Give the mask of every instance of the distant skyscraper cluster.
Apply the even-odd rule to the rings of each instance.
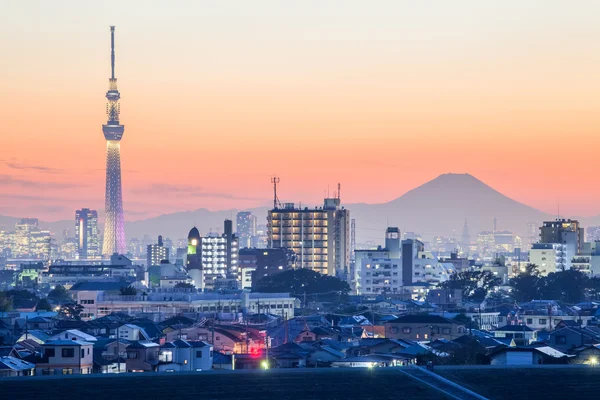
[[[22,218],[15,226],[14,231],[0,231],[0,246],[2,246],[2,254],[6,257],[22,258],[41,259],[49,259],[51,255],[51,233],[47,230],[42,230],[39,226],[39,222],[37,218]]]

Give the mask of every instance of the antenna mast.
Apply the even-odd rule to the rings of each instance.
[[[279,200],[277,196],[277,185],[280,181],[280,178],[275,175],[271,178],[271,182],[273,185],[274,190],[273,207],[274,209],[278,208],[278,204],[280,204]]]
[[[338,183],[337,197],[340,202],[341,202],[341,183]]]
[[[111,36],[111,79],[115,80],[115,60],[114,41],[114,36],[115,26],[110,26]]]

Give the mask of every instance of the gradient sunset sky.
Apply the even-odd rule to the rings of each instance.
[[[470,173],[508,196],[552,214],[559,204],[564,215],[594,215],[600,213],[598,177],[600,140],[600,1],[349,1],[74,1],[3,1],[0,6],[0,75],[4,78],[0,98],[0,214],[56,220],[73,218],[76,207],[104,208],[105,143],[100,126],[106,121],[104,96],[108,86],[110,51],[109,25],[116,25],[116,73],[121,94],[121,122],[126,126],[121,148],[126,219],[133,220],[182,210],[242,208],[269,204],[273,192],[268,177],[276,172],[281,178],[281,200],[319,204],[330,185],[331,193],[341,181],[343,202],[386,202],[445,172]]]

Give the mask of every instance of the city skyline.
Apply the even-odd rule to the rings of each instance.
[[[260,13],[243,3],[189,3],[168,8],[152,3],[142,11],[125,4],[116,16],[107,5],[94,5],[85,13],[77,3],[64,1],[51,7],[42,3],[34,11],[13,2],[4,15],[29,15],[28,19],[13,18],[0,27],[0,35],[15,38],[0,41],[4,53],[12,55],[0,69],[7,78],[10,102],[3,103],[5,126],[12,134],[0,138],[5,153],[0,158],[0,215],[35,216],[45,220],[69,219],[80,206],[102,210],[104,155],[97,135],[107,57],[106,30],[109,25],[120,25],[121,75],[126,99],[129,150],[123,171],[125,212],[130,221],[182,210],[248,208],[266,205],[271,197],[269,176],[276,172],[285,184],[282,198],[316,204],[341,181],[343,203],[377,203],[392,200],[418,185],[446,172],[468,172],[514,199],[554,215],[560,203],[561,215],[600,215],[594,200],[600,191],[590,184],[600,119],[594,108],[600,83],[595,76],[600,61],[593,38],[598,30],[591,10],[600,6],[591,2],[580,9],[556,2],[506,3],[497,8],[473,2],[434,8],[392,1],[377,9],[354,3],[305,4],[299,8],[272,4],[269,13]],[[563,154],[566,140],[575,145],[565,166],[550,169],[550,160]],[[219,166],[225,156],[228,162],[200,181],[194,180],[197,168]],[[69,105],[69,125],[54,116],[64,114],[65,103]],[[567,180],[579,190],[561,190],[561,182]],[[288,160],[301,157],[309,161],[301,166]],[[166,152],[164,131],[171,151]]]

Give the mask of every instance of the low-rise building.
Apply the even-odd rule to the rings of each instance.
[[[199,371],[204,371],[211,370],[213,365],[213,347],[209,344],[203,341],[188,341],[180,339],[167,343],[161,347],[159,354],[160,363],[157,369],[162,372]]]
[[[56,340],[47,342],[41,346],[42,350],[41,355],[34,355],[32,359],[26,359],[36,364],[36,375],[59,375],[82,374],[91,374],[93,367],[93,343],[76,340],[66,339],[64,340]]]
[[[159,358],[159,351],[160,347],[158,343],[143,341],[138,341],[132,343],[126,347],[127,354],[126,365],[127,372],[154,372],[158,370]]]
[[[452,320],[436,315],[406,315],[385,323],[385,337],[389,339],[399,339],[417,341],[429,341],[443,338],[450,340],[462,336],[465,332],[465,326],[457,321]]]

